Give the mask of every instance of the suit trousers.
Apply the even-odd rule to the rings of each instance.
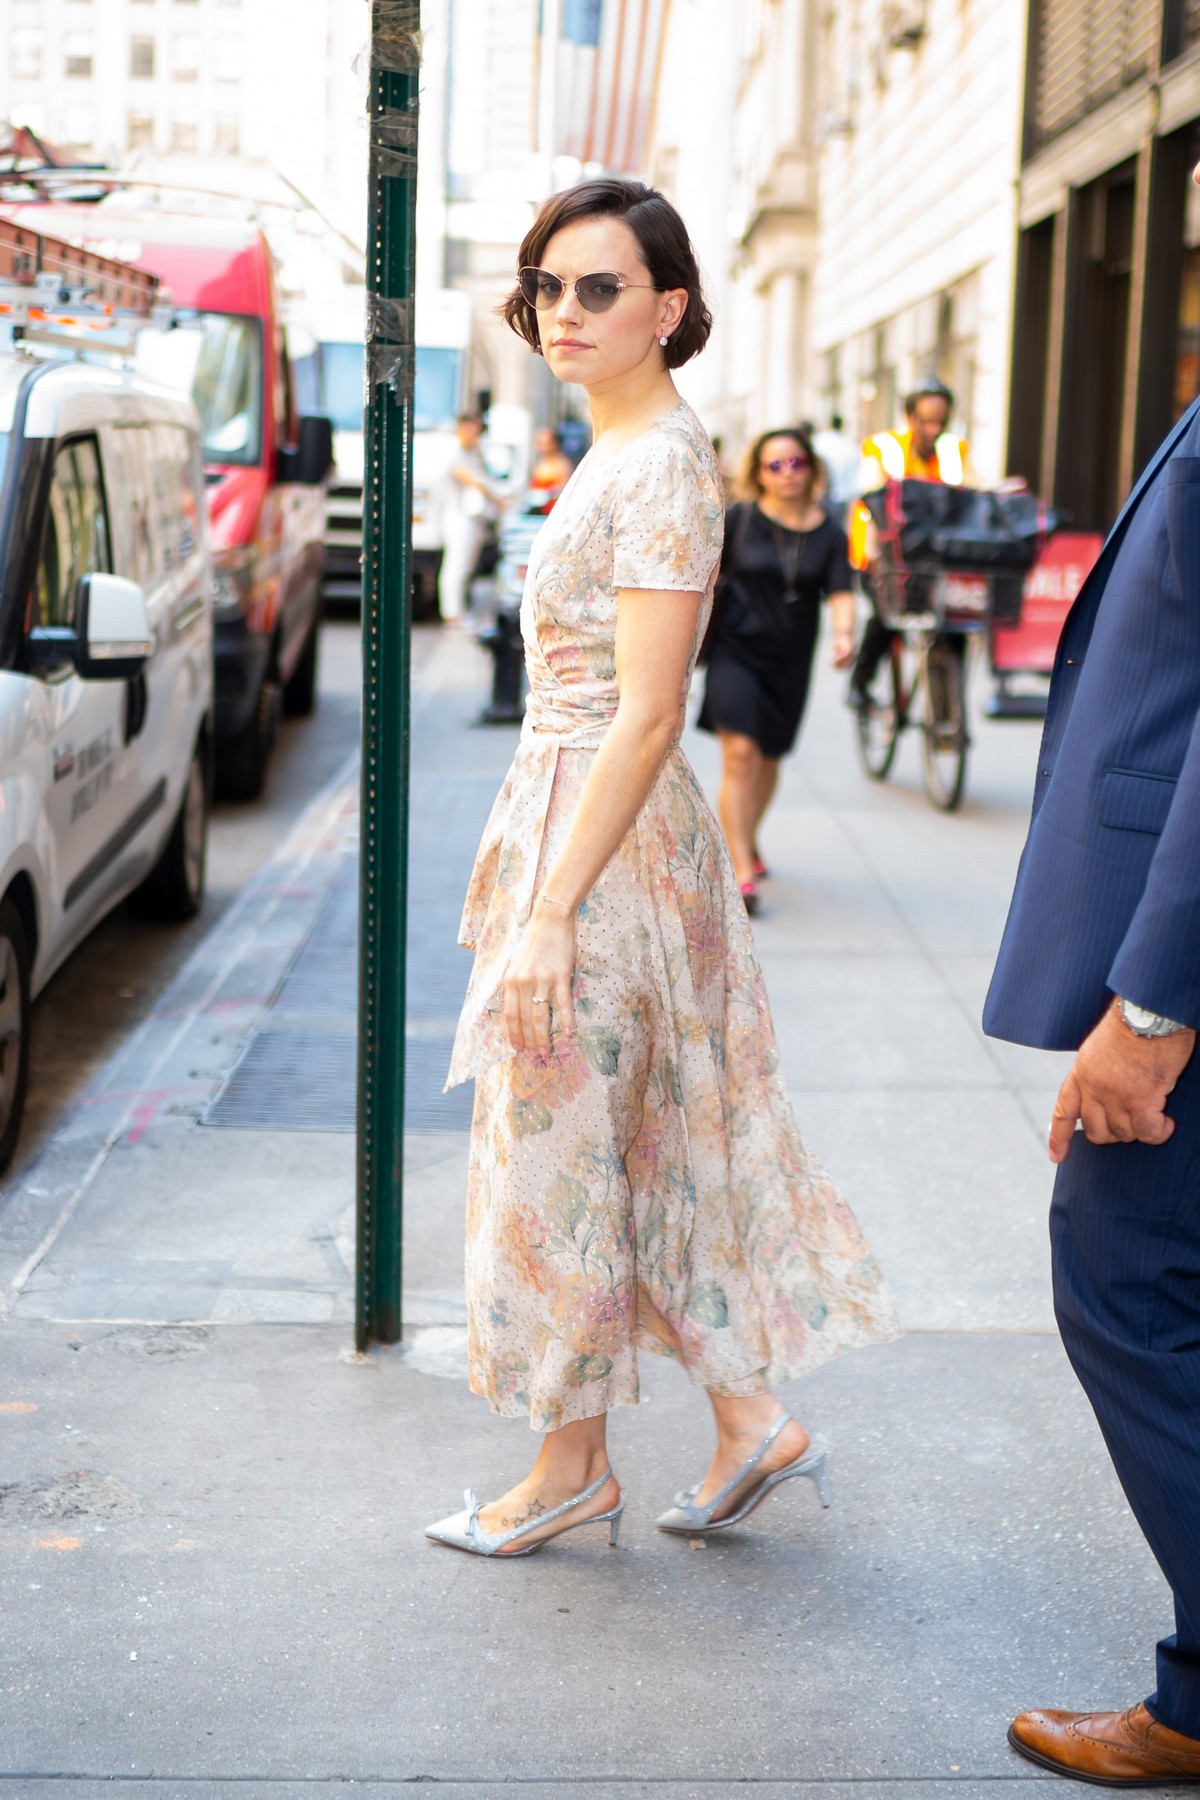
[[[1173,1730],[1200,1740],[1200,1059],[1197,1054],[1181,1078],[1168,1106],[1177,1128],[1166,1145],[1092,1145],[1078,1132],[1057,1177],[1051,1214],[1055,1307],[1064,1345],[1096,1415],[1125,1494],[1174,1595],[1176,1630],[1157,1645],[1157,1691],[1145,1702],[1154,1717]]]

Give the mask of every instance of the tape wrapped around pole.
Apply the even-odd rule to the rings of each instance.
[[[420,0],[375,0],[371,60],[374,67],[400,73],[416,72],[420,58]]]

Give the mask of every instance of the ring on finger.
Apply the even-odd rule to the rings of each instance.
[[[533,997],[532,1004],[535,1006],[549,1005],[548,997]]]

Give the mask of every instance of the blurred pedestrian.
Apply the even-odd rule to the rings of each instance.
[[[859,494],[875,491],[891,480],[913,479],[973,488],[975,480],[968,443],[949,430],[955,396],[945,384],[932,376],[905,398],[906,430],[879,432],[865,440],[857,488]],[[870,689],[881,663],[889,654],[894,634],[878,615],[874,585],[870,577],[873,527],[868,509],[860,501],[852,507],[849,533],[851,564],[865,573],[864,590],[873,607],[851,675],[849,699],[852,708],[861,709],[872,704]],[[953,654],[963,655],[966,642],[965,634],[943,634]]]
[[[1037,767],[1033,819],[984,1016],[989,1034],[1029,1045],[1077,1052],[1054,1109],[1048,1146],[1057,1171],[1050,1224],[1056,1315],[1065,1348],[1091,1402],[1124,1491],[1174,1596],[1175,1630],[1158,1645],[1156,1692],[1123,1712],[1031,1711],[1016,1718],[1008,1734],[1013,1747],[1045,1769],[1111,1787],[1200,1781],[1200,1187],[1200,1065],[1194,1053],[1200,1018],[1200,499],[1200,402],[1194,402],[1147,465],[1073,606],[1062,632]],[[1078,1565],[1065,1559],[1063,1600]],[[1109,1571],[1112,1592],[1121,1592],[1124,1571]]]
[[[541,427],[535,435],[535,458],[529,481],[530,489],[558,494],[564,487],[572,472],[572,464],[563,451],[557,432],[549,427]]]
[[[723,760],[718,812],[747,910],[755,913],[759,902],[757,883],[766,873],[757,845],[758,830],[777,785],[780,761],[794,746],[806,707],[823,602],[828,599],[833,616],[833,666],[848,667],[854,656],[855,610],[845,533],[828,516],[816,494],[821,472],[811,439],[801,426],[763,432],[749,448],[739,484],[744,499],[730,507],[709,646],[705,694],[697,724],[719,736]]]
[[[438,583],[440,617],[446,622],[457,622],[465,619],[469,604],[469,587],[490,523],[499,515],[500,490],[489,473],[480,448],[484,421],[476,414],[463,414],[457,419],[455,429],[457,449],[443,477],[438,495],[444,545]]]
[[[638,1399],[637,1348],[670,1354],[709,1392],[718,1438],[710,1470],[658,1522],[691,1536],[735,1524],[784,1481],[807,1476],[824,1492],[824,1447],[784,1410],[770,1390],[847,1348],[893,1336],[896,1324],[865,1242],[839,1196],[800,1141],[788,1102],[753,940],[719,830],[679,744],[691,671],[709,608],[724,524],[712,446],[670,374],[704,347],[711,326],[685,225],[662,195],[632,179],[591,179],[546,201],[520,248],[518,284],[504,305],[508,321],[558,377],[587,390],[596,439],[531,550],[524,605],[530,696],[520,745],[478,852],[460,935],[477,954],[452,1058],[450,1084],[476,1077],[466,1226],[470,1385],[501,1415],[526,1417],[544,1438],[530,1476],[482,1507],[468,1489],[467,1510],[428,1528],[431,1538],[480,1555],[522,1554],[575,1525],[604,1520],[614,1543],[624,1503],[605,1448],[607,1412]]]
[[[825,471],[824,505],[829,516],[842,530],[846,529],[848,506],[859,494],[858,478],[862,458],[860,448],[844,430],[842,416],[833,414],[828,427],[813,433],[813,447]]]

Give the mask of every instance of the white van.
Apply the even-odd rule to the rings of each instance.
[[[124,370],[0,349],[0,1170],[11,1160],[19,1128],[27,1073],[30,1000],[99,919],[126,896],[146,915],[181,919],[196,913],[203,894],[212,720],[212,580],[198,423],[192,404]]]

